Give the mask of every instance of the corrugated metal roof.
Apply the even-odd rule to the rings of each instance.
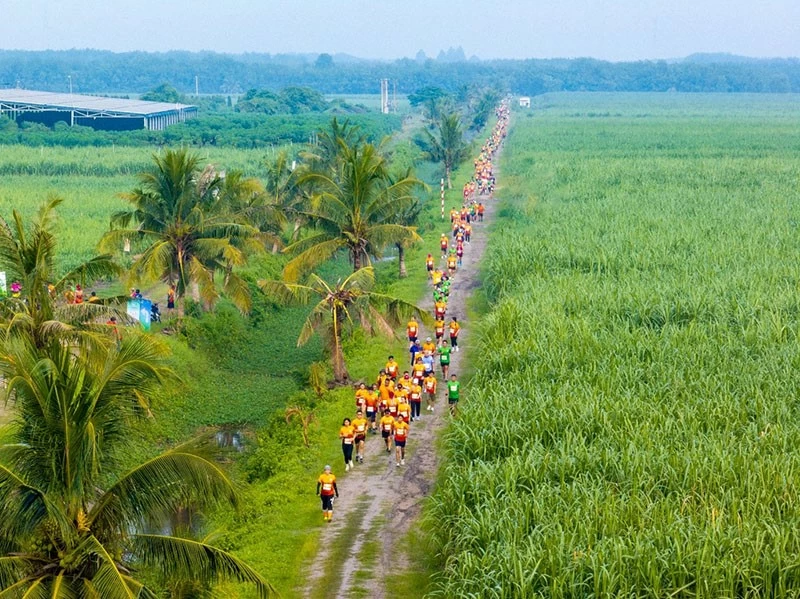
[[[69,110],[69,109],[99,111],[146,116],[194,108],[195,106],[189,105],[105,97],[18,89],[0,89],[0,102],[17,103]]]

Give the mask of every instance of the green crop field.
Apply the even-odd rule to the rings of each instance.
[[[109,217],[115,211],[127,207],[126,203],[119,199],[118,194],[130,191],[136,185],[136,174],[150,167],[151,157],[157,150],[143,147],[79,148],[8,146],[0,145],[0,215],[9,219],[12,209],[17,209],[27,218],[33,214],[49,195],[57,195],[65,199],[58,212],[61,225],[60,237],[60,258],[65,268],[79,263],[92,255],[96,244],[109,226]],[[240,169],[250,176],[264,175],[264,160],[279,149],[269,148],[254,150],[243,150],[214,148],[196,150],[204,160],[222,170]]]
[[[495,225],[483,271],[490,310],[481,324],[481,343],[471,356],[477,366],[460,416],[447,433],[441,477],[428,514],[443,561],[436,592],[441,597],[800,597],[800,344],[800,207],[798,203],[800,124],[797,96],[758,96],[558,94],[539,97],[532,112],[517,112],[501,164],[501,216]]]

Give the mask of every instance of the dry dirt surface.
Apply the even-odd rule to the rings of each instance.
[[[435,412],[427,412],[423,401],[421,420],[411,423],[405,466],[396,467],[394,452],[387,453],[380,435],[367,435],[364,463],[345,473],[340,460],[334,467],[340,494],[335,503],[334,519],[322,533],[317,554],[306,570],[305,587],[300,592],[303,597],[380,598],[393,596],[384,586],[385,574],[408,570],[409,563],[404,540],[411,527],[417,525],[423,501],[430,491],[435,479],[439,458],[436,451],[436,439],[450,417],[447,406],[446,389],[437,363],[437,376],[439,380]],[[485,220],[474,224],[470,244],[465,243],[463,263],[454,276],[448,303],[446,322],[454,315],[462,326],[458,345],[470,345],[470,323],[466,318],[466,306],[473,289],[479,285],[478,270],[487,242],[487,228],[491,222],[498,200],[480,196],[486,207]],[[460,374],[464,353],[451,352],[450,374]],[[344,559],[333,557],[334,547],[350,544]],[[430,294],[420,305],[432,311],[433,303]],[[419,338],[433,337],[433,331],[423,331]],[[469,388],[462,388],[462,399],[469,396]],[[443,231],[450,231],[449,221],[442,224]],[[409,268],[424,268],[424,264],[409,264]],[[338,570],[331,577],[330,568]],[[332,564],[333,558],[341,563]]]

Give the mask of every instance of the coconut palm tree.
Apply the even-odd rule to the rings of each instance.
[[[310,172],[334,172],[339,161],[342,157],[342,148],[351,148],[360,146],[366,143],[366,138],[359,131],[359,127],[350,123],[347,119],[341,125],[334,116],[327,128],[317,132],[316,143],[308,150],[300,154],[306,169]]]
[[[189,290],[196,302],[202,300],[207,307],[213,305],[219,297],[214,274],[223,274],[222,290],[241,311],[249,311],[250,299],[248,285],[234,271],[235,267],[245,264],[249,253],[263,249],[257,228],[230,210],[223,180],[210,166],[200,171],[198,156],[182,149],[165,152],[162,156],[154,155],[154,167],[139,175],[139,187],[121,197],[132,205],[132,209],[115,213],[111,219],[112,230],[105,234],[100,244],[101,249],[112,250],[120,247],[125,239],[139,239],[147,246],[131,267],[131,276],[137,281],[153,281],[159,279],[175,284],[179,316],[183,316],[185,295]]]
[[[301,275],[334,256],[341,249],[349,253],[354,272],[370,264],[371,258],[379,258],[385,247],[392,244],[415,242],[421,240],[414,227],[398,224],[396,215],[414,201],[414,189],[425,187],[423,183],[409,174],[396,181],[391,180],[386,160],[372,144],[347,145],[340,140],[341,158],[332,173],[311,172],[299,177],[298,186],[310,186],[312,193],[304,213],[316,226],[316,230],[306,237],[288,246],[284,251],[293,256],[284,269],[284,279],[295,283]]]
[[[335,381],[342,383],[349,378],[342,349],[342,336],[349,327],[358,326],[370,334],[382,333],[388,336],[394,335],[394,328],[413,314],[417,316],[424,322],[430,324],[432,320],[429,314],[421,308],[405,300],[373,291],[375,282],[374,269],[370,266],[355,271],[346,278],[331,284],[315,274],[310,274],[307,284],[297,284],[280,281],[259,281],[258,285],[267,295],[289,305],[307,305],[314,300],[318,300],[304,323],[297,341],[298,346],[305,344],[315,333],[321,335],[331,358]]]
[[[97,256],[59,275],[56,267],[58,240],[55,232],[56,208],[64,201],[57,197],[52,197],[41,206],[36,217],[27,226],[21,215],[15,209],[9,222],[0,217],[0,269],[6,273],[7,280],[17,282],[21,287],[17,297],[9,297],[0,304],[0,325],[6,332],[29,338],[36,347],[42,347],[55,337],[75,339],[92,340],[90,323],[110,314],[123,318],[121,313],[110,306],[95,303],[69,304],[57,301],[69,286],[76,284],[87,285],[101,278],[119,274],[120,270],[110,255]]]
[[[412,227],[416,227],[418,221],[421,213],[422,205],[418,200],[414,201],[397,214],[397,222],[402,225]],[[405,255],[407,247],[407,242],[397,242],[395,245],[398,252],[398,278],[405,278],[407,275],[407,269]]]
[[[159,392],[160,384],[170,373],[163,365],[165,349],[150,336],[129,335],[117,352],[103,348],[81,349],[54,340],[40,349],[22,338],[4,337],[0,352],[0,372],[7,382],[7,401],[14,402],[17,421],[8,444],[0,446],[0,597],[109,598],[157,597],[138,575],[143,571],[203,582],[231,579],[250,582],[266,597],[271,587],[252,569],[228,553],[206,543],[148,531],[188,504],[197,510],[236,501],[231,482],[214,461],[204,456],[199,447],[179,446],[123,472],[119,459],[127,450],[134,420],[149,414],[149,399]]]
[[[471,150],[465,140],[460,116],[457,112],[441,115],[436,125],[436,135],[425,129],[420,137],[414,140],[423,151],[428,159],[434,162],[441,162],[444,167],[448,189],[452,189],[451,172],[455,168],[469,156]]]

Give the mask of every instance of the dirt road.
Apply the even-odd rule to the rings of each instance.
[[[436,475],[439,457],[436,452],[436,438],[449,419],[445,387],[437,364],[438,391],[435,413],[426,412],[423,401],[422,419],[411,424],[405,466],[396,467],[394,453],[387,454],[379,435],[368,435],[364,464],[357,464],[354,470],[348,473],[341,472],[338,478],[341,497],[336,500],[334,521],[322,532],[317,555],[307,569],[306,586],[300,593],[305,597],[334,597],[346,599],[357,597],[383,598],[395,595],[384,588],[384,573],[395,573],[408,568],[408,556],[400,548],[407,532],[418,523],[422,501],[429,493]],[[478,267],[487,243],[487,227],[491,223],[497,200],[492,201],[482,198],[486,207],[485,221],[474,224],[471,243],[465,245],[463,264],[455,276],[448,301],[447,320],[456,315],[463,328],[459,336],[459,345],[470,345],[470,323],[466,318],[466,306],[472,292],[478,285]],[[450,372],[459,375],[464,353],[463,349],[452,353]],[[420,305],[432,310],[432,300],[430,294]],[[432,331],[423,331],[420,338],[433,337]],[[408,268],[424,268],[423,264],[410,264]],[[449,221],[443,225],[443,231],[449,231]]]

